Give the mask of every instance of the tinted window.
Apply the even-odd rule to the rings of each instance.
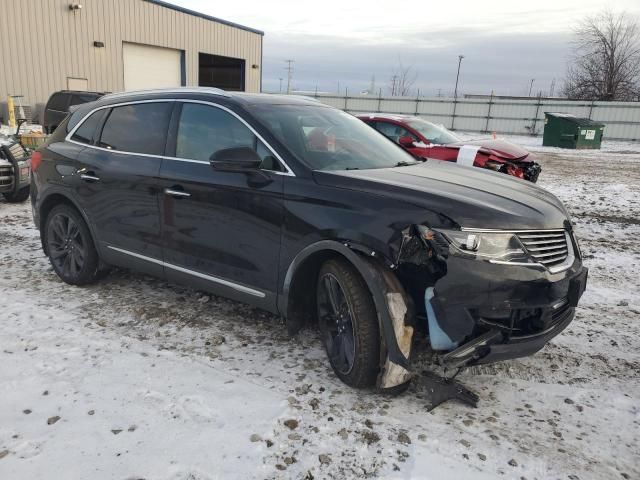
[[[67,107],[67,103],[68,95],[63,93],[57,93],[52,95],[48,102],[47,109],[55,110],[60,111],[66,111]]]
[[[93,143],[94,135],[97,127],[100,123],[108,110],[109,109],[103,109],[91,114],[80,126],[71,137],[74,140],[82,143],[91,144]]]
[[[247,126],[231,114],[221,109],[205,105],[185,103],[182,108],[176,139],[176,157],[197,160],[208,161],[215,152],[223,149],[239,147],[248,147],[256,151],[263,160],[262,168],[270,170],[281,170],[280,164],[271,154],[269,150],[253,133]]]
[[[69,103],[69,107],[80,104],[87,103],[93,101],[99,97],[99,96],[94,94],[90,94],[86,93],[88,94],[76,94],[72,95]]]
[[[107,119],[103,128],[99,144],[102,147],[121,151],[159,155],[164,154],[168,124],[173,103],[165,102],[157,103],[145,103],[122,106],[113,108]]]

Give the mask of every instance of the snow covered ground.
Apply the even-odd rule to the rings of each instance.
[[[29,204],[0,206],[0,479],[120,479],[201,480],[223,478],[291,478],[546,479],[640,479],[640,144],[605,142],[602,151],[567,151],[540,147],[541,140],[520,136],[514,139],[537,153],[544,168],[539,182],[566,202],[576,221],[591,280],[572,326],[534,357],[465,371],[457,378],[481,397],[477,410],[452,401],[426,413],[424,371],[430,367],[427,358],[418,361],[415,385],[399,398],[352,390],[340,383],[329,368],[314,331],[289,340],[281,319],[248,307],[126,271],[115,271],[98,284],[84,289],[66,285],[56,277],[39,247],[39,236],[31,222]]]

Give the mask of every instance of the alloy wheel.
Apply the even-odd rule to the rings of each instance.
[[[87,247],[86,243],[82,237],[80,230],[76,222],[68,216],[58,212],[50,221],[47,236],[47,245],[50,258],[56,269],[68,278],[74,278],[79,275],[84,265],[87,254]]]
[[[327,273],[321,277],[318,287],[318,310],[321,327],[324,337],[323,339],[332,364],[340,373],[347,374],[353,369],[355,353],[355,344],[353,328],[353,315],[344,291],[338,280],[334,275]]]

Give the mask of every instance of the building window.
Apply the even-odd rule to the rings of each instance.
[[[245,59],[240,59],[203,53],[199,53],[199,86],[208,87],[215,87],[231,91],[245,91]]]

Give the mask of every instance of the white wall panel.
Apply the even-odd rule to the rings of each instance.
[[[606,123],[605,138],[633,140],[640,140],[640,102],[599,102],[556,100],[546,100],[492,99],[490,114],[487,126],[487,116],[489,112],[489,99],[459,99],[456,104],[456,114],[454,125],[457,130],[519,134],[530,134],[535,126],[534,134],[542,134],[544,126],[544,112],[564,112]],[[454,103],[454,98],[438,98],[360,97],[349,97],[346,109],[344,96],[318,94],[317,98],[324,103],[354,113],[374,112],[416,114],[435,123],[451,128]]]

